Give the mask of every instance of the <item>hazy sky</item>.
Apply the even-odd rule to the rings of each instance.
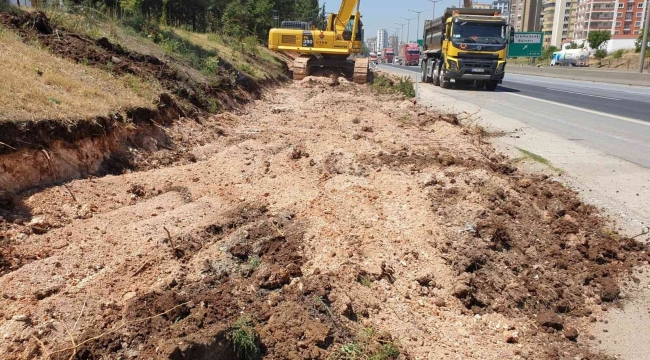
[[[417,33],[421,35],[424,24],[424,19],[431,19],[432,15],[433,5],[429,0],[361,0],[360,10],[365,31],[365,38],[375,37],[378,30],[384,28],[392,35],[395,31],[395,26],[400,28],[398,36],[401,36],[401,27],[394,23],[408,23],[399,17],[416,19],[410,21],[410,40],[415,42]],[[436,3],[436,17],[441,16],[445,8],[450,7],[454,5],[458,6],[458,0],[442,0]],[[340,5],[340,0],[320,0],[321,4],[325,3],[327,12],[338,12]],[[426,11],[420,14],[420,27],[417,29],[417,14],[407,10],[409,9],[416,11]],[[404,26],[404,37],[406,40],[407,34],[407,26]],[[476,2],[489,2],[486,0]]]

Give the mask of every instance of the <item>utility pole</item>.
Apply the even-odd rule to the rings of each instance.
[[[648,34],[650,26],[650,14],[649,5],[650,5],[648,0],[646,0],[644,5],[645,17],[643,32],[644,32],[642,40],[640,57],[639,66],[639,70],[641,74],[643,71],[645,60],[645,54],[647,47],[648,38]]]
[[[401,19],[406,20],[407,22],[407,39],[406,44],[408,44],[410,40],[410,21],[415,19],[416,18],[411,18],[409,19],[401,17]]]
[[[417,13],[417,20],[416,35],[416,43],[417,43],[419,37],[419,18],[420,14],[424,12],[425,11],[416,11],[409,9],[407,10],[414,13]]]
[[[403,29],[406,24],[394,23],[401,26],[401,35],[400,40],[404,41],[403,40]],[[398,47],[399,45],[399,40],[398,42]]]
[[[432,21],[435,20],[435,11],[436,3],[441,1],[443,0],[427,0],[433,4]]]

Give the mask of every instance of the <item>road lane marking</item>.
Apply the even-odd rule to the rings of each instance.
[[[565,80],[578,84],[571,84],[572,87],[580,88],[589,90],[594,88],[593,84],[603,85],[602,90],[605,90],[615,92],[625,93],[641,95],[646,97],[650,96],[650,92],[634,91],[625,90],[614,88],[616,86],[635,88],[637,88],[631,85],[624,85],[609,83],[592,82],[588,81],[565,79],[546,77],[541,77],[549,80],[547,81],[538,79],[542,76],[533,76],[521,74],[507,73],[504,81],[517,83],[526,85],[530,82],[541,84],[557,84],[558,80]],[[515,80],[518,76],[520,81]]]
[[[566,93],[575,94],[586,96],[594,97],[612,100],[620,100],[622,99],[596,95],[570,91],[552,88],[546,88],[546,89],[554,91]]]
[[[525,95],[518,94],[510,92],[499,92],[528,99],[533,100],[564,107],[580,111],[582,111],[601,116],[608,117],[629,122],[634,123],[641,125],[650,126],[650,122],[632,118],[611,114],[575,106],[547,100],[533,97]]]

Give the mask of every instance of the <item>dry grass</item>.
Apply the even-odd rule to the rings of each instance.
[[[6,29],[0,29],[0,62],[2,66],[2,80],[0,84],[0,121],[10,121],[52,119],[79,119],[111,114],[124,109],[136,107],[152,107],[154,98],[160,91],[156,85],[148,84],[131,76],[117,78],[105,72],[78,64],[59,58],[40,48],[23,43],[16,34]]]
[[[237,69],[246,73],[256,79],[263,79],[272,76],[276,76],[281,74],[280,60],[269,50],[265,47],[259,45],[255,47],[256,56],[262,61],[254,61],[243,54],[241,50],[242,46],[233,39],[223,38],[217,34],[207,33],[195,33],[188,31],[174,28],[173,31],[179,36],[194,44],[210,51],[214,51],[222,58],[230,63]],[[244,45],[246,52],[250,52],[251,48]]]

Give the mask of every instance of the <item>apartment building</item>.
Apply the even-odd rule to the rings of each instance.
[[[370,38],[366,39],[366,45],[371,52],[376,52],[377,46],[377,38],[375,37]]]
[[[514,26],[516,31],[528,32],[529,31],[539,31],[542,29],[543,15],[543,7],[542,0],[512,0],[510,12],[510,23]]]
[[[377,33],[377,41],[376,52],[380,52],[384,50],[383,49],[388,47],[388,33],[386,29],[380,29]]]
[[[575,36],[578,4],[578,0],[544,0],[543,23],[542,30],[544,34],[544,47],[555,46],[561,49],[563,43],[574,40]]]
[[[398,38],[396,35],[392,35],[388,37],[389,48],[390,47],[394,49],[399,49],[398,48]],[[398,50],[394,50],[396,51]]]
[[[472,3],[471,8],[476,9],[492,9],[493,7],[494,6],[490,3]]]
[[[613,39],[606,44],[606,49],[610,52],[620,49],[630,48],[634,47],[634,43],[642,29],[645,18],[644,0],[578,0],[575,38],[581,40],[587,40],[589,31],[610,31]]]
[[[509,0],[494,0],[492,4],[492,8],[499,10],[501,15],[505,16],[509,16],[510,2]]]

